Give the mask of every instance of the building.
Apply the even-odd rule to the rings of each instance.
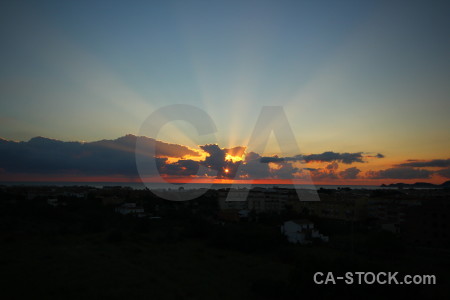
[[[143,208],[139,206],[135,203],[123,203],[123,204],[117,207],[116,207],[115,211],[121,214],[126,215],[132,215],[138,217],[145,217],[146,215]]]
[[[59,205],[58,200],[57,198],[51,198],[47,199],[47,204],[51,206],[56,207]]]
[[[277,189],[254,188],[250,190],[246,189],[237,189],[223,190],[219,191],[219,207],[221,211],[233,210],[238,211],[245,210],[249,210],[257,214],[262,212],[279,213],[285,209],[288,198],[288,190]]]
[[[247,199],[248,191],[247,189],[224,189],[220,190],[218,195],[219,207],[221,211],[232,210],[244,210],[248,208],[248,203]]]
[[[291,220],[285,222],[281,227],[281,233],[285,235],[290,243],[301,244],[307,244],[311,243],[315,238],[324,242],[328,242],[329,238],[319,233],[318,229],[314,229],[314,225],[311,221],[307,220]]]
[[[47,204],[54,207],[63,206],[67,206],[67,203],[64,201],[60,201],[59,199],[55,198],[48,198],[47,200]]]
[[[101,199],[102,205],[108,206],[109,205],[118,205],[123,203],[124,201],[125,200],[114,195],[112,196],[104,196],[98,197]]]
[[[396,234],[400,234],[401,224],[405,221],[407,210],[411,207],[420,205],[420,201],[409,199],[389,199],[378,198],[374,199],[370,199],[368,202],[368,216],[372,219],[375,226],[383,230],[389,231]]]
[[[248,196],[248,209],[255,212],[256,214],[264,212],[279,213],[286,209],[286,204],[288,201],[288,191],[281,189],[266,189],[256,188],[251,190]]]
[[[341,193],[335,192],[334,194],[328,195],[320,194],[320,201],[294,201],[290,203],[294,210],[303,214],[316,216],[322,219],[327,219],[339,221],[362,221],[367,219],[367,202],[368,198],[364,196],[347,193]]]

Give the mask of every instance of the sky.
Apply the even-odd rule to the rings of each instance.
[[[57,166],[48,153],[55,150],[55,140],[78,148],[69,153],[66,146],[59,154],[67,161],[86,152],[103,157],[102,150],[86,150],[81,146],[109,139],[109,146],[119,144],[127,134],[138,135],[145,120],[156,110],[168,105],[185,104],[199,108],[208,114],[217,128],[215,135],[198,136],[194,127],[186,121],[176,121],[165,125],[157,135],[148,137],[168,144],[187,147],[200,155],[166,155],[161,167],[165,176],[192,177],[192,173],[178,174],[173,169],[202,165],[217,170],[219,177],[249,179],[256,169],[250,171],[251,159],[260,162],[261,158],[278,156],[279,161],[260,163],[268,179],[301,178],[299,160],[293,158],[300,154],[318,159],[304,160],[315,182],[369,184],[424,181],[439,183],[449,179],[450,137],[450,63],[449,4],[444,1],[3,1],[0,5],[0,138],[0,180],[9,180],[54,178],[60,175],[83,178],[99,176],[133,176],[120,167],[109,172],[86,170],[80,160]],[[215,168],[210,163],[216,159],[209,144],[217,143],[216,153],[222,158],[224,149],[247,146],[264,106],[282,106],[300,150],[284,153],[272,135],[265,150],[253,154],[245,149],[238,158],[227,156]],[[349,163],[342,160],[347,154],[361,158]],[[37,150],[32,137],[45,136]],[[248,170],[233,172],[239,160]],[[31,160],[39,167],[23,166],[22,162]],[[20,156],[12,155],[17,147],[24,149]],[[126,149],[132,152],[133,147],[127,144]],[[214,175],[203,174],[204,179]]]

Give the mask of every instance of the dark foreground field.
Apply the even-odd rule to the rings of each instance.
[[[269,226],[246,224],[225,226],[204,224],[197,220],[137,220],[129,218],[118,218],[114,229],[103,228],[94,222],[89,222],[74,229],[66,226],[55,226],[59,222],[47,217],[43,222],[37,217],[2,218],[3,229],[14,224],[15,229],[3,230],[1,237],[0,258],[1,293],[5,299],[134,299],[300,299],[305,296],[313,296],[317,299],[346,297],[356,299],[360,297],[370,298],[415,299],[419,297],[427,299],[445,299],[449,290],[450,257],[445,253],[430,253],[426,251],[393,249],[392,255],[381,252],[371,252],[370,256],[367,251],[334,248],[329,245],[299,246],[290,245],[279,239],[277,230]],[[332,271],[339,275],[349,271],[398,271],[407,274],[436,274],[437,286],[427,286],[346,285],[342,283],[335,285],[315,285],[311,279],[316,271],[327,272]]]

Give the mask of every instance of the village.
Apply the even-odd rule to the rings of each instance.
[[[10,186],[0,186],[0,260],[5,289],[19,297],[34,297],[51,282],[54,297],[45,293],[47,299],[58,299],[69,291],[74,299],[88,293],[99,293],[99,297],[121,298],[125,297],[146,298],[150,295],[163,299],[183,298],[206,299],[244,298],[249,299],[297,299],[306,293],[315,294],[320,298],[331,297],[335,292],[361,295],[369,299],[379,299],[384,292],[370,286],[364,290],[346,289],[339,285],[323,288],[313,283],[312,278],[317,270],[336,272],[365,270],[402,271],[408,274],[436,274],[439,284],[435,286],[415,286],[406,290],[393,286],[389,288],[392,295],[431,296],[438,299],[447,292],[450,248],[448,233],[449,189],[317,189],[320,201],[301,201],[301,195],[312,192],[274,187],[268,188],[204,190],[201,197],[188,201],[170,201],[160,198],[165,194],[188,196],[195,191],[182,188],[158,191],[158,196],[150,190],[118,186],[93,187],[89,186]],[[68,270],[66,276],[60,276],[60,267]],[[35,288],[20,289],[18,283]]]
[[[295,189],[282,188],[220,189],[207,191],[200,198],[189,201],[168,201],[160,198],[147,189],[140,190],[117,186],[98,188],[88,186],[44,187],[1,186],[0,190],[2,194],[1,205],[5,207],[20,206],[32,202],[32,206],[51,207],[62,213],[74,207],[86,206],[84,210],[95,209],[99,212],[149,220],[172,219],[180,215],[182,219],[189,216],[201,219],[207,223],[224,226],[252,223],[269,224],[273,227],[278,226],[280,232],[290,243],[307,244],[314,242],[326,243],[333,239],[333,235],[338,236],[345,233],[386,232],[401,240],[405,245],[438,248],[450,248],[448,216],[450,215],[450,189],[352,189],[346,188],[317,190],[321,201],[303,201]],[[166,190],[161,192],[173,194],[188,194],[195,191],[181,189],[175,190]]]

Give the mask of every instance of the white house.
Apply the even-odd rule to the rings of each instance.
[[[292,243],[307,244],[312,242],[312,239],[319,239],[324,242],[328,242],[328,237],[321,234],[319,232],[317,229],[314,229],[314,225],[311,221],[307,220],[292,220],[284,222],[281,228],[281,233],[287,237],[288,241]]]
[[[51,206],[56,207],[59,205],[58,200],[59,199],[53,198],[48,198],[47,200],[47,204]]]
[[[66,206],[67,204],[66,202],[62,201],[60,201],[56,198],[48,198],[47,200],[47,204],[54,207],[62,206]]]
[[[146,216],[144,210],[144,208],[137,206],[136,203],[123,203],[123,204],[117,207],[116,207],[115,211],[124,215],[128,215],[129,214],[134,215],[138,217],[144,217]]]

